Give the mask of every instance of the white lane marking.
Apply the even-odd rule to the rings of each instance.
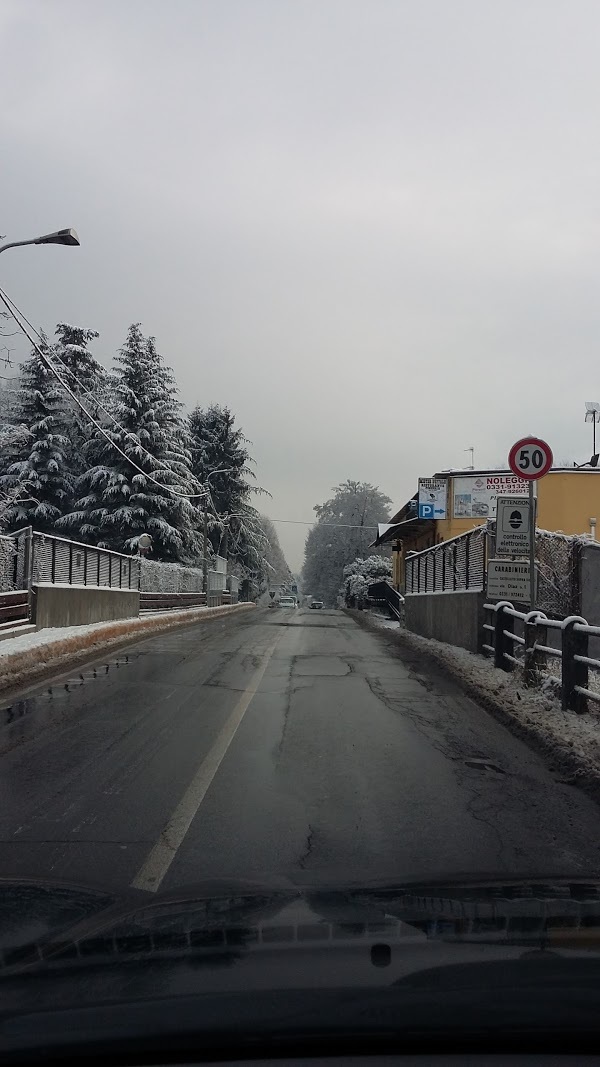
[[[281,634],[265,652],[264,660],[254,673],[233,710],[169,820],[163,829],[158,840],[132,882],[131,887],[156,892],[168,871],[243,719],[244,715],[257,691],[281,636]]]

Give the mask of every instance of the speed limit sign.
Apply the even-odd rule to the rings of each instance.
[[[526,437],[516,442],[512,447],[509,454],[509,467],[513,473],[524,480],[533,481],[538,480],[548,473],[552,466],[553,456],[551,448],[545,441],[532,437]]]

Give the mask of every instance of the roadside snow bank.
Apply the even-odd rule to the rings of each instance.
[[[417,635],[396,624],[390,629],[389,620],[365,612],[362,620],[356,611],[352,615],[371,629],[376,629],[391,642],[419,654],[423,660],[423,673],[427,672],[427,660],[443,668],[474,700],[507,726],[515,734],[525,739],[546,756],[553,770],[563,775],[562,782],[581,788],[600,803],[600,712],[581,714],[562,710],[557,696],[553,696],[552,683],[548,681],[542,689],[534,690],[525,687],[520,669],[510,673],[503,672],[482,656],[463,649]]]
[[[160,613],[156,615],[88,625],[45,629],[17,637],[0,644],[0,692],[32,683],[48,675],[75,665],[101,652],[125,645],[136,639],[201,622],[206,623],[223,616],[246,612],[255,608],[254,604],[245,603],[211,608],[207,607]]]

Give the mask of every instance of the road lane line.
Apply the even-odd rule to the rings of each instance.
[[[201,764],[181,800],[162,831],[158,840],[132,882],[131,887],[151,891],[157,891],[168,871],[230,746],[246,712],[259,687],[281,635],[280,635],[265,652],[262,664],[256,669],[209,752]]]

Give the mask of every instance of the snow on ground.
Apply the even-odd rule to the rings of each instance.
[[[600,709],[581,714],[561,710],[560,697],[551,678],[547,677],[539,690],[525,687],[521,670],[508,673],[494,667],[492,662],[481,655],[412,633],[391,620],[365,612],[369,625],[395,637],[399,643],[434,660],[458,681],[473,699],[487,709],[513,732],[531,742],[549,758],[548,762],[554,771],[559,771],[562,781],[578,786],[600,801]]]

